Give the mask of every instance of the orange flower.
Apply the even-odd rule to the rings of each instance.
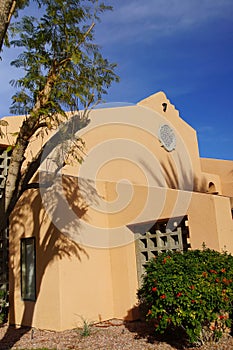
[[[207,272],[204,272],[202,273],[203,277],[207,277]]]
[[[180,297],[182,294],[183,293],[179,292],[176,294],[176,297]]]
[[[163,260],[163,264],[166,264],[167,260],[165,257]]]
[[[161,299],[165,299],[166,297],[165,293],[164,295],[163,293],[160,297]]]
[[[152,287],[152,289],[150,289],[154,292],[157,291],[157,287]]]
[[[230,281],[231,280],[227,280],[225,277],[222,279],[223,283],[226,283],[224,284],[229,285]]]
[[[196,288],[194,287],[196,286],[192,285],[189,287],[193,290]]]
[[[223,267],[221,270],[222,273],[225,273],[226,271],[225,267],[224,269]]]

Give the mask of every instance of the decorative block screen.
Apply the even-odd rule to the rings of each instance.
[[[173,231],[166,226],[168,221],[161,221],[156,223],[148,232],[142,233],[136,233],[136,237],[135,244],[137,264],[137,269],[139,284],[141,283],[141,279],[144,272],[146,263],[152,258],[156,256],[161,252],[172,251],[182,251],[187,250],[190,246],[188,242],[189,235],[188,231],[187,222],[184,217],[179,225]],[[179,223],[179,218],[177,220]]]
[[[8,228],[6,229],[1,231],[0,234],[0,288],[2,289],[6,289],[7,291],[8,277]],[[11,152],[9,152],[4,148],[0,148],[0,196],[2,199],[0,202],[1,205],[4,206],[4,188],[7,175],[8,167],[9,167],[10,159]],[[0,209],[4,209],[2,206]]]
[[[8,151],[4,149],[0,149],[0,189],[4,188],[6,178],[9,164],[10,160],[10,155]]]

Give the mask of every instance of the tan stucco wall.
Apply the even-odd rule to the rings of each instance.
[[[226,160],[212,159],[202,158],[200,159],[201,163],[201,166],[203,171],[218,175],[220,179],[221,183],[222,190],[222,194],[226,196],[233,197],[233,161]]]
[[[137,278],[135,253],[133,242],[118,249],[102,249],[87,247],[71,241],[60,233],[51,223],[41,206],[41,202],[37,190],[29,190],[21,199],[12,216],[10,242],[10,274],[11,278],[10,289],[10,324],[22,324],[40,328],[62,330],[76,327],[82,325],[83,319],[95,322],[116,317],[123,318],[132,318],[130,310],[136,303]],[[20,238],[36,236],[37,284],[37,298],[36,302],[21,300],[20,283]]]
[[[134,308],[137,303],[136,295],[138,284],[137,278],[135,248],[132,233],[132,240],[128,244],[110,249],[97,249],[71,242],[57,231],[40,207],[40,200],[37,196],[37,192],[33,190],[25,194],[18,206],[18,217],[14,214],[11,226],[11,239],[10,244],[11,270],[15,277],[15,284],[11,286],[10,301],[15,308],[11,308],[10,323],[29,325],[34,327],[61,330],[80,326],[82,322],[82,317],[87,320],[97,322],[102,320],[114,318],[131,319],[137,317]],[[182,200],[188,200],[189,204],[187,210],[189,224],[191,249],[201,248],[203,243],[211,249],[233,251],[233,227],[230,212],[229,199],[206,194],[182,192]],[[21,300],[19,271],[20,267],[20,246],[19,241],[20,237],[29,237],[36,234],[37,240],[37,290],[38,296],[36,302],[25,302]],[[164,191],[166,191],[166,201],[171,205],[164,205],[163,213],[159,218],[168,218],[172,216],[168,210],[172,210],[177,199],[177,191],[154,188],[150,188],[149,191],[157,201],[164,199]],[[149,221],[155,219],[152,205],[150,205],[151,211],[146,211],[139,222]],[[117,184],[105,183],[109,197]],[[135,192],[140,194],[147,191],[147,187],[135,185]],[[119,229],[118,234],[124,235],[125,229]],[[177,215],[185,215],[181,208]],[[113,222],[111,218],[109,228],[111,229]],[[103,223],[108,219],[106,214]],[[35,217],[38,217],[37,222],[35,225]],[[111,230],[108,235],[111,239]]]
[[[53,259],[57,258],[53,252],[54,246],[54,240],[56,236],[58,246],[59,244],[59,235],[56,235],[50,228],[48,221],[42,214],[39,206],[40,202],[35,191],[28,191],[20,201],[13,214],[13,217],[10,224],[9,258],[10,284],[10,323],[15,324],[33,325],[38,328],[43,324],[43,328],[60,329],[60,310],[58,307],[60,301],[59,278],[59,265],[51,263]],[[38,298],[36,303],[29,301],[21,301],[20,274],[20,238],[32,237],[30,236],[36,236],[37,256],[37,271],[36,275],[37,281],[37,292]],[[41,290],[43,290],[43,294],[39,295]],[[34,217],[31,207],[34,209]],[[43,221],[41,230],[39,227]],[[41,231],[45,233],[40,236]],[[46,267],[49,265],[48,270]]]
[[[131,319],[138,316],[134,310],[137,303],[136,293],[138,286],[134,240],[135,238],[130,226],[149,222],[153,224],[156,220],[188,215],[191,249],[202,248],[203,241],[208,248],[233,252],[233,222],[231,218],[230,197],[232,193],[230,187],[232,183],[228,173],[232,170],[232,163],[222,163],[205,160],[200,161],[196,133],[179,115],[163,93],[159,93],[142,101],[135,106],[95,110],[90,113],[90,123],[78,133],[85,142],[85,155],[83,164],[66,165],[62,170],[63,176],[55,175],[52,186],[47,189],[27,191],[20,200],[11,216],[10,233],[10,322],[41,328],[60,330],[77,327],[82,324],[82,319],[95,322],[113,318]],[[37,245],[37,299],[35,303],[22,301],[20,294],[20,238],[35,236]],[[158,140],[158,130],[162,123],[168,123],[174,130],[177,140],[176,149],[168,153]],[[41,147],[42,141],[40,137],[31,143],[29,151],[31,157]],[[209,182],[213,182],[219,195],[207,194]],[[45,162],[41,167],[43,171],[50,170]],[[162,103],[167,102],[167,110],[163,112]],[[17,128],[22,119],[17,118]]]
[[[220,251],[226,250],[231,253],[233,253],[233,222],[231,216],[230,202],[229,198],[206,194],[193,193],[188,212],[191,247],[193,249],[202,249],[203,242],[208,248]]]
[[[7,125],[5,126],[1,126],[1,127],[3,134],[0,140],[0,145],[4,145],[6,146],[13,145],[16,139],[20,126],[21,126],[24,119],[24,116],[10,116],[1,118],[7,122]]]
[[[74,257],[69,260],[67,258],[60,261],[60,281],[59,288],[61,293],[61,297],[59,306],[61,309],[61,328],[63,329],[76,327],[82,323],[82,317],[86,320],[95,322],[111,318],[113,314],[112,280],[110,260],[110,253],[107,249],[103,250],[84,248],[86,253],[88,254],[88,257],[78,262]]]
[[[180,137],[183,141],[188,150],[188,152],[192,160],[193,165],[193,169],[196,175],[200,175],[200,173],[199,152],[197,140],[196,131],[179,116],[179,111],[175,109],[175,108],[163,92],[158,93],[153,95],[139,102],[138,105],[142,106],[157,112],[167,119],[179,134]],[[167,107],[165,113],[163,110],[163,103],[167,103]]]
[[[224,251],[231,252],[229,253],[233,254],[233,220],[232,220],[230,200],[228,198],[220,197],[215,196],[214,201],[217,226],[217,230],[219,237],[219,250]]]
[[[165,101],[169,102],[162,92],[151,97],[151,107],[147,104],[147,99],[142,101],[138,105],[127,107],[96,110],[90,113],[90,117],[91,121],[87,127],[80,131],[80,135],[85,142],[85,148],[89,158],[95,153],[100,162],[102,155],[104,160],[108,159],[108,155],[112,156],[111,161],[101,164],[101,168],[96,174],[92,172],[84,173],[82,165],[80,177],[85,177],[92,178],[96,175],[99,180],[109,181],[113,181],[124,178],[138,184],[155,186],[185,189],[193,185],[193,179],[195,186],[201,187],[203,180],[200,171],[200,165],[198,153],[198,147],[195,130],[182,120],[173,106],[169,106],[167,112],[162,114],[156,110],[156,106]],[[158,128],[165,123],[173,127],[176,137],[176,149],[170,153],[166,151],[158,139]],[[117,158],[117,162],[114,166],[114,158]],[[99,147],[102,152],[97,153]],[[116,149],[116,140],[117,142],[117,152]]]

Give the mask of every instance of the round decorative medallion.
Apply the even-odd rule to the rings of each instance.
[[[158,134],[159,140],[167,151],[169,151],[169,152],[175,149],[176,145],[176,139],[175,134],[173,130],[169,125],[165,124],[159,128]]]

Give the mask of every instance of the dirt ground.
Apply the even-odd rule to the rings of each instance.
[[[15,327],[4,325],[0,328],[0,350],[17,349],[41,349],[66,350],[70,349],[79,350],[150,350],[154,349],[159,350],[172,350],[176,349],[181,350],[188,349],[190,350],[195,348],[188,347],[184,340],[180,334],[170,334],[163,337],[155,337],[154,332],[148,325],[141,321],[124,323],[118,320],[111,320],[100,324],[89,327],[90,335],[86,336],[81,335],[82,330],[78,329],[58,332],[34,329],[20,328],[16,329]],[[203,345],[197,349],[201,350],[233,350],[233,338],[230,336],[223,338],[219,343],[212,343]]]

